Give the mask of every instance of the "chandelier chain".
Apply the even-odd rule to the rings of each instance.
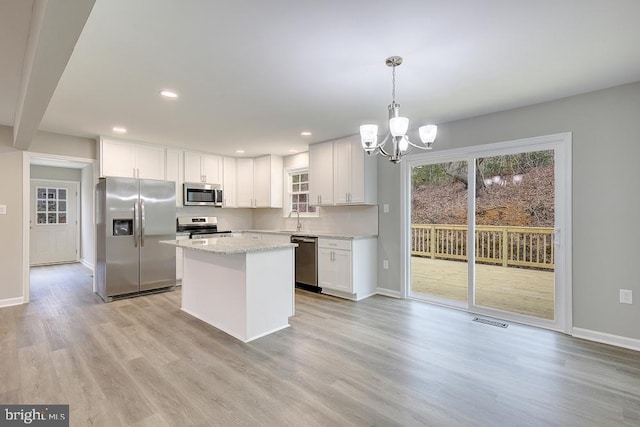
[[[395,77],[395,70],[396,66],[394,65],[392,68],[392,100],[395,105],[396,86]]]

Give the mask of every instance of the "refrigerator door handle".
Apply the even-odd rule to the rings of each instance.
[[[140,215],[141,221],[140,242],[140,247],[144,246],[145,228],[145,220],[146,222],[145,213],[145,205],[143,200],[141,201],[140,202]]]
[[[134,210],[133,227],[133,231],[134,247],[138,248],[138,233],[139,227],[138,220],[139,216],[138,211],[139,211],[138,206],[138,201],[134,202]]]

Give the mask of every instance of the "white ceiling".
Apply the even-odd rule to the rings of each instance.
[[[112,126],[127,127],[126,138],[234,155],[236,147],[245,149],[248,156],[267,153],[288,154],[290,149],[306,151],[306,144],[356,133],[360,124],[373,121],[383,123],[391,96],[391,70],[383,64],[386,56],[403,55],[405,63],[397,69],[397,100],[414,128],[427,122],[439,123],[540,102],[640,80],[640,0],[403,0],[389,1],[353,0],[231,0],[97,0],[48,108],[39,129],[80,136],[113,135]],[[0,50],[11,62],[0,61],[0,93],[16,98],[15,77],[26,32],[16,20],[5,15],[0,18]],[[10,107],[4,97],[0,99],[0,123],[11,124]],[[157,95],[164,88],[176,89],[181,97],[170,102]],[[304,129],[314,133],[311,137],[299,136]],[[10,33],[12,43],[6,43],[5,35]]]

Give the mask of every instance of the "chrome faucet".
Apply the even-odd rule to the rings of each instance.
[[[289,217],[289,219],[294,211],[297,215],[297,221],[296,228],[299,233],[301,230],[302,225],[300,221],[300,215],[298,210],[296,209],[292,209],[289,214],[288,217]]]

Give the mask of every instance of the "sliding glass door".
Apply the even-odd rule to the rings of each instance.
[[[567,328],[570,311],[570,290],[566,264],[570,257],[570,246],[562,244],[562,237],[568,238],[570,166],[569,158],[570,134],[561,134],[461,150],[420,155],[411,159],[405,172],[409,181],[407,246],[408,295],[415,298],[468,309],[473,312],[561,330]]]
[[[441,163],[417,165],[412,168],[411,175],[412,198],[411,203],[411,294],[418,297],[433,298],[449,304],[466,306],[468,299],[467,236],[468,205],[467,196],[467,177],[468,171],[467,162],[463,160]]]
[[[554,150],[539,151],[477,158],[478,178],[476,182],[475,225],[475,305],[482,307],[544,319],[553,320],[555,316],[554,239],[555,215]]]

